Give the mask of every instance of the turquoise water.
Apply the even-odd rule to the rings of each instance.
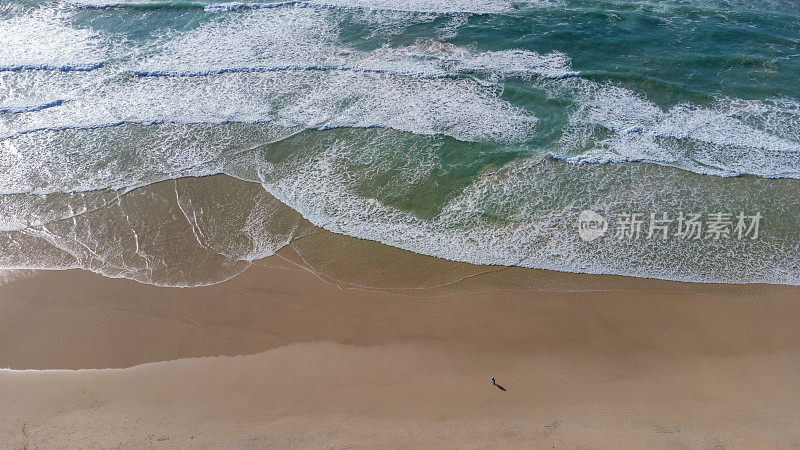
[[[263,3],[84,0],[52,2],[14,0],[0,6],[0,266],[11,269],[79,267],[156,284],[191,285],[216,282],[298,238],[303,219],[332,231],[452,260],[591,273],[608,273],[689,281],[800,284],[800,5],[790,1],[545,1],[333,0]],[[256,184],[207,184],[187,197],[176,189],[137,189],[167,180],[223,173]],[[579,216],[588,209],[606,218],[606,233],[594,240],[581,239]],[[699,234],[683,234],[677,218],[699,213]],[[670,221],[663,239],[648,229],[664,213]],[[632,213],[641,219],[641,233],[624,233]]]

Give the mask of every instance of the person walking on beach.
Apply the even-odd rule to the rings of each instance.
[[[495,379],[496,378],[492,377],[491,378],[492,385],[496,387],[502,391],[506,391],[506,389],[502,386],[496,383]]]

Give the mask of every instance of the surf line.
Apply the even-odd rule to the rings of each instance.
[[[315,71],[326,72],[333,71],[382,74],[412,78],[423,79],[432,79],[455,78],[458,74],[444,73],[404,72],[398,72],[380,69],[372,69],[341,66],[282,66],[280,67],[254,67],[224,68],[215,70],[196,72],[162,71],[134,71],[134,74],[140,77],[200,77],[224,74],[227,73],[259,73],[291,71],[301,72],[306,71]]]
[[[0,107],[0,114],[20,114],[39,111],[49,108],[60,106],[64,104],[65,100],[56,100],[51,102],[39,105],[24,106],[16,108],[6,107]]]
[[[249,3],[241,2],[219,3],[210,3],[189,1],[184,2],[178,1],[166,2],[150,1],[133,2],[109,1],[82,1],[78,0],[70,2],[69,6],[76,8],[99,9],[117,8],[121,7],[149,9],[166,8],[200,8],[209,13],[219,13],[232,12],[241,9],[269,9],[290,7],[316,9],[365,10],[396,12],[404,12],[447,15],[464,14],[482,15],[509,12],[505,10],[487,11],[452,10],[438,11],[428,11],[405,8],[378,7],[366,5],[351,5],[295,0],[271,2],[255,2]]]
[[[323,9],[358,10],[365,10],[418,13],[446,15],[463,14],[483,15],[490,14],[505,13],[510,11],[505,9],[490,11],[450,10],[440,11],[433,10],[429,11],[406,8],[377,7],[366,5],[349,5],[329,3],[322,1],[318,2],[295,0],[264,3],[243,3],[237,2],[218,4],[211,4],[204,7],[204,11],[214,13],[234,11],[243,8],[257,9],[287,7]]]
[[[98,69],[102,67],[104,63],[92,63],[94,64],[76,65],[75,66],[69,65],[61,66],[39,65],[30,65],[4,66],[0,67],[0,72],[21,71],[31,70],[46,71],[77,72],[86,72]]]
[[[0,142],[18,137],[19,136],[43,132],[58,132],[70,130],[82,130],[87,131],[111,128],[127,125],[139,125],[143,126],[164,125],[224,125],[237,124],[258,125],[272,123],[272,120],[263,120],[241,121],[230,120],[214,121],[185,121],[163,120],[144,120],[140,121],[132,120],[125,120],[111,122],[87,125],[68,125],[57,127],[44,127],[34,128],[17,131],[7,135],[0,136]]]

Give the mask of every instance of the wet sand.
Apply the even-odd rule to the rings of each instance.
[[[0,371],[0,436],[7,447],[182,447],[481,446],[590,447],[794,447],[800,444],[800,289],[787,287],[700,285],[457,264],[322,232],[303,239],[225,283],[189,289],[155,287],[76,270],[27,273],[0,285],[0,366],[12,369]],[[492,375],[508,390],[503,393],[490,384]]]

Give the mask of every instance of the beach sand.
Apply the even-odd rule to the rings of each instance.
[[[300,240],[227,282],[199,288],[162,288],[77,270],[28,272],[9,277],[0,288],[0,368],[0,428],[1,447],[377,447],[535,447],[539,448],[698,447],[780,448],[800,446],[800,289],[790,287],[705,285],[470,265],[443,261],[320,231]],[[507,391],[496,389],[490,382],[492,375]]]

